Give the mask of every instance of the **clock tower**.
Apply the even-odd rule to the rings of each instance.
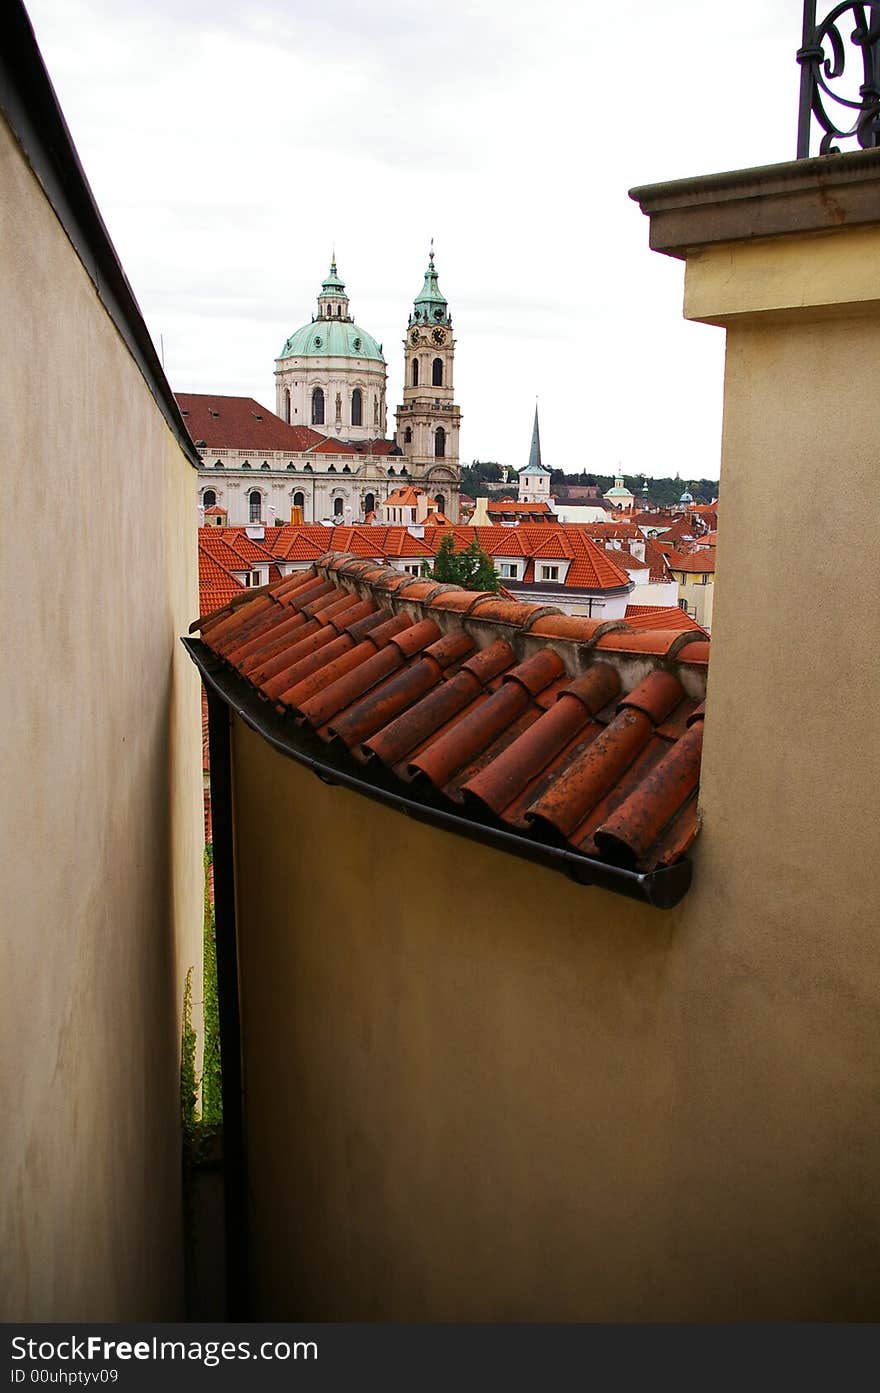
[[[405,375],[402,405],[397,410],[397,443],[402,452],[410,477],[424,486],[450,521],[458,522],[460,409],[453,401],[454,337],[448,304],[439,288],[432,243],[423,288],[415,301],[409,318],[404,348]]]

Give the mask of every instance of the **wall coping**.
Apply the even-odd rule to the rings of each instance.
[[[695,251],[721,243],[797,234],[821,233],[847,226],[880,225],[880,149],[869,149],[634,187],[628,193],[650,220],[650,248],[682,259]]]

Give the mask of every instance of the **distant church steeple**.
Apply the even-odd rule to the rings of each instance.
[[[523,502],[545,502],[549,504],[551,472],[545,469],[542,463],[538,411],[536,400],[535,414],[528,465],[519,472],[519,499]]]
[[[530,451],[528,466],[530,471],[534,470],[543,472],[542,468],[538,410],[538,406],[536,401],[534,423]]]
[[[439,509],[454,521],[458,518],[460,408],[454,402],[453,379],[455,342],[448,302],[439,287],[432,243],[422,289],[415,299],[408,321],[405,341],[403,402],[397,411],[397,443],[402,451],[410,477],[420,482],[436,501]]]

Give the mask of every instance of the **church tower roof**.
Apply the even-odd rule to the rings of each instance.
[[[544,475],[550,472],[542,466],[538,411],[536,402],[534,422],[528,466],[520,472],[522,476],[533,474]]]
[[[410,324],[422,322],[451,324],[448,308],[448,303],[439,288],[437,274],[434,263],[433,239],[429,255],[429,263],[425,273],[424,283],[421,291],[415,300],[413,310],[409,320]]]

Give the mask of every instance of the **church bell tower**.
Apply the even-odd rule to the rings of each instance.
[[[452,522],[458,521],[460,408],[454,403],[453,380],[455,342],[448,305],[439,288],[432,243],[423,288],[415,301],[409,318],[404,348],[405,374],[402,405],[397,408],[397,443],[403,454],[410,477],[424,486]]]

